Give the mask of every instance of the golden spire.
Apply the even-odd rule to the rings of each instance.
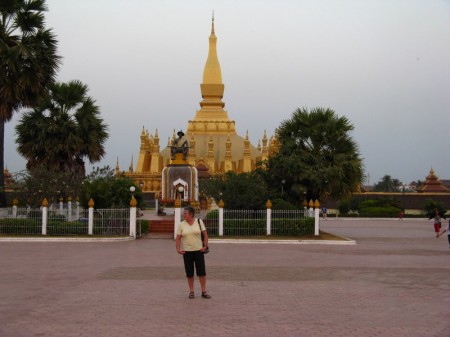
[[[203,76],[203,84],[222,84],[222,78],[220,65],[218,59],[216,46],[217,42],[217,38],[215,34],[214,23],[214,14],[213,12],[212,20],[211,33],[209,39],[209,48],[208,57],[205,66]]]

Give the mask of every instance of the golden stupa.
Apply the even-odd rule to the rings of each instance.
[[[246,136],[242,137],[236,133],[235,121],[230,119],[227,112],[224,108],[225,104],[222,100],[224,92],[224,87],[220,65],[217,54],[217,38],[215,34],[214,15],[212,19],[211,33],[209,37],[209,51],[203,74],[203,80],[200,86],[203,99],[200,103],[200,110],[197,110],[194,118],[188,121],[186,136],[189,142],[189,151],[186,159],[191,166],[198,167],[203,171],[207,168],[208,175],[222,174],[229,171],[240,173],[253,171],[259,163],[278,150],[279,144],[275,136],[268,139],[265,131],[257,147],[251,145],[247,131]],[[140,136],[141,142],[138,160],[135,171],[133,168],[133,159],[126,175],[130,177],[137,183],[143,186],[143,191],[147,193],[155,193],[156,198],[160,195],[161,187],[161,175],[163,168],[171,163],[171,156],[170,147],[172,140],[176,138],[175,129],[171,140],[169,137],[167,146],[160,152],[160,141],[157,128],[153,136],[143,128]],[[117,162],[116,175],[121,173]]]

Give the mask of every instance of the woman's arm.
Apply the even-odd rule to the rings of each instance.
[[[209,246],[208,241],[208,235],[206,230],[204,230],[203,232],[202,230],[203,238],[203,242],[206,247],[208,247]]]
[[[179,254],[183,254],[186,252],[182,250],[181,249],[181,235],[177,235],[176,238],[176,249]]]

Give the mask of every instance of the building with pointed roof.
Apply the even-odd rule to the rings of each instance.
[[[200,177],[207,177],[232,171],[236,173],[251,172],[257,168],[258,163],[266,159],[272,154],[277,152],[279,148],[279,141],[274,137],[268,138],[265,131],[257,147],[251,144],[248,133],[243,137],[237,134],[235,121],[230,119],[223,100],[224,91],[225,87],[222,80],[222,74],[217,52],[217,38],[215,34],[214,17],[213,15],[209,40],[209,50],[203,73],[203,78],[200,86],[202,99],[199,110],[197,110],[193,119],[187,122],[186,137],[189,142],[189,151],[187,155],[187,160],[190,165],[197,167],[201,173]],[[153,136],[143,127],[140,137],[141,143],[135,171],[130,170],[124,174],[130,177],[138,183],[144,183],[144,192],[154,192],[157,198],[161,189],[161,171],[171,163],[171,156],[170,147],[172,140],[176,138],[175,129],[172,137],[165,148],[160,151],[160,141],[157,128]],[[115,171],[118,172],[118,165]]]
[[[418,188],[417,192],[426,193],[450,193],[450,189],[445,186],[444,185],[439,179],[436,175],[434,170],[431,168],[425,182]]]

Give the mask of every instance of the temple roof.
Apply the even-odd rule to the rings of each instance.
[[[443,185],[436,175],[434,170],[431,168],[430,172],[426,178],[426,180],[422,185],[418,192],[426,192],[445,193],[450,193],[450,189],[449,189]]]

